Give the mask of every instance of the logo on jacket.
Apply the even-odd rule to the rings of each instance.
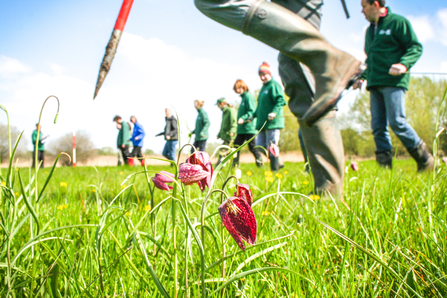
[[[381,35],[386,34],[387,35],[391,35],[391,29],[385,30],[384,31],[383,29],[379,31],[380,36]]]

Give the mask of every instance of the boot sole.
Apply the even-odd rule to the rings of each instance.
[[[340,100],[342,96],[341,95],[344,90],[348,89],[361,77],[365,70],[362,66],[361,62],[356,60],[350,67],[346,74],[342,79],[334,96],[327,99],[323,99],[321,105],[319,102],[315,102],[308,110],[303,117],[303,119],[308,126],[311,126],[322,117],[334,108]]]

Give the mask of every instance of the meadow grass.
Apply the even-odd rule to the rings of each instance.
[[[0,253],[0,297],[319,297],[447,297],[446,166],[441,166],[434,172],[415,174],[416,164],[411,160],[397,160],[393,170],[382,169],[372,161],[359,162],[359,172],[347,169],[343,201],[306,195],[313,190],[312,177],[305,173],[303,163],[289,163],[277,174],[250,164],[242,164],[240,183],[250,184],[254,197],[253,210],[257,219],[257,243],[242,251],[222,225],[217,209],[221,202],[221,193],[215,193],[210,196],[204,209],[203,228],[201,222],[203,202],[208,192],[202,193],[197,185],[189,186],[178,185],[170,192],[155,189],[149,179],[161,170],[174,173],[175,166],[148,166],[146,173],[142,167],[102,167],[56,168],[42,195],[41,191],[51,173],[51,168],[39,169],[37,184],[34,180],[34,169],[2,169]],[[214,188],[219,189],[233,172],[228,163],[216,177]],[[231,196],[235,190],[236,180],[230,179],[223,190]],[[35,184],[39,192],[35,196]]]

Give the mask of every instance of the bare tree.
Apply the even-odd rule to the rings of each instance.
[[[0,160],[3,161],[7,160],[9,157],[9,148],[8,125],[6,124],[0,123]],[[16,157],[22,157],[27,156],[28,152],[27,148],[28,140],[23,135],[18,145],[16,153]],[[21,132],[17,127],[11,125],[11,148],[13,149],[18,137]]]
[[[86,162],[90,158],[94,157],[96,154],[95,146],[89,133],[85,131],[81,130],[76,132],[76,156],[77,162]],[[53,155],[57,155],[62,152],[67,152],[71,157],[72,153],[73,143],[73,138],[72,133],[68,133],[51,142],[50,141],[48,146],[49,150],[48,151]],[[70,163],[68,158],[61,158],[61,163],[67,167]]]

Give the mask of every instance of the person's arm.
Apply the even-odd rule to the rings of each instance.
[[[171,123],[172,127],[171,128],[171,135],[170,133],[171,138],[176,136],[176,134],[178,138],[178,132],[177,119],[175,118],[174,117]]]
[[[140,140],[144,138],[145,136],[145,132],[143,128],[140,124],[136,123],[135,127],[134,128],[134,132],[135,130],[136,134],[134,138],[136,140]]]
[[[275,104],[272,111],[269,114],[269,118],[274,118],[281,113],[281,112],[283,108],[286,104],[286,102],[284,98],[284,94],[282,89],[279,83],[275,83],[272,87],[272,94],[273,100]],[[274,115],[271,114],[273,113]]]
[[[395,75],[400,75],[404,73],[408,70],[415,64],[422,54],[422,46],[413,30],[411,25],[409,21],[403,18],[397,25],[397,31],[393,34],[397,40],[398,40],[402,47],[406,49],[405,54],[401,57],[399,62],[391,66],[390,70],[390,74]]]

